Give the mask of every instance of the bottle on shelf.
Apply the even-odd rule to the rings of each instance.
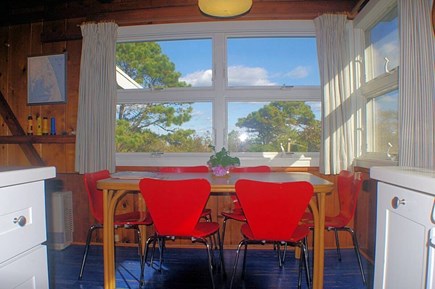
[[[40,115],[38,114],[36,114],[36,128],[35,135],[40,136],[42,135],[42,120]]]
[[[27,129],[27,135],[33,135],[33,119],[32,115],[30,115],[28,116]]]
[[[51,117],[51,126],[50,135],[56,135],[56,122],[54,117]]]
[[[42,122],[42,135],[49,135],[48,120],[48,118],[47,117],[43,117]]]

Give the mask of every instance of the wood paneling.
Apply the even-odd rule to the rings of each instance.
[[[355,168],[355,170],[361,172],[364,180],[362,190],[359,197],[355,218],[355,229],[359,242],[361,252],[365,255],[368,260],[373,263],[375,255],[375,241],[376,223],[376,219],[377,183],[376,181],[370,178],[368,169],[362,168]]]

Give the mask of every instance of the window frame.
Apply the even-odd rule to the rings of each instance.
[[[213,129],[216,148],[226,147],[227,135],[226,129],[227,115],[226,109],[228,102],[253,101],[264,101],[265,92],[273,97],[267,101],[289,100],[296,101],[320,101],[321,91],[320,86],[298,86],[290,87],[266,86],[244,87],[229,87],[226,82],[227,75],[226,66],[226,38],[236,37],[315,37],[315,29],[313,20],[278,20],[274,21],[240,21],[147,25],[119,27],[117,42],[150,41],[185,39],[212,39],[213,82],[211,87],[194,87],[170,88],[161,90],[125,89],[118,89],[118,95],[117,104],[124,103],[128,104],[144,102],[144,95],[147,102],[184,102],[188,101],[197,102],[212,102],[213,108]],[[184,165],[204,163],[208,160],[210,153],[166,153],[162,154],[150,153],[116,153],[116,162],[117,166],[142,165]],[[313,153],[297,153],[290,155],[284,155],[280,153],[233,153],[231,154],[240,157],[243,165],[252,165],[267,164],[273,166],[319,166],[319,152]]]
[[[361,103],[360,120],[361,118],[360,128],[356,130],[358,152],[357,153],[356,165],[367,167],[374,165],[396,165],[398,161],[389,159],[386,152],[370,152],[371,142],[368,136],[374,134],[371,126],[372,120],[367,117],[368,111],[371,106],[371,101],[375,98],[398,89],[398,86],[400,65],[392,70],[373,79],[370,71],[365,71],[365,64],[366,58],[371,58],[370,52],[365,54],[367,45],[366,32],[379,22],[385,16],[398,6],[397,0],[380,0],[373,2],[369,2],[357,16],[354,21],[354,28],[364,31],[360,35],[359,43],[362,45],[358,48],[362,55],[361,74],[363,79],[360,87]]]

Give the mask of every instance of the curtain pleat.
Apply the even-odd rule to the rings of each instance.
[[[399,0],[400,38],[401,49],[400,60],[399,89],[400,93],[399,108],[399,126],[400,134],[399,165],[431,169],[435,169],[435,159],[434,136],[435,120],[434,116],[435,106],[435,80],[434,65],[435,45],[431,22],[431,0]]]
[[[336,174],[344,169],[348,169],[352,164],[354,156],[354,120],[351,100],[352,86],[352,73],[349,48],[350,42],[346,30],[347,17],[344,15],[338,15],[326,14],[318,17],[314,20],[316,32],[318,54],[322,93],[322,130],[320,156],[320,172],[327,174]]]
[[[117,29],[118,27],[116,23],[87,23],[80,26],[83,34],[80,74],[79,96],[75,164],[76,171],[80,173],[84,173],[107,169],[112,172],[115,170],[115,154],[116,94],[116,68],[115,60]]]

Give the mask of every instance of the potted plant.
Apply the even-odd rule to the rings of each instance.
[[[240,164],[240,160],[238,157],[234,157],[230,156],[230,153],[224,147],[218,152],[216,152],[215,147],[216,146],[210,145],[208,146],[212,148],[212,149],[214,153],[215,154],[211,155],[209,160],[207,163],[211,170],[214,176],[224,176],[228,174],[231,167],[239,166]]]

